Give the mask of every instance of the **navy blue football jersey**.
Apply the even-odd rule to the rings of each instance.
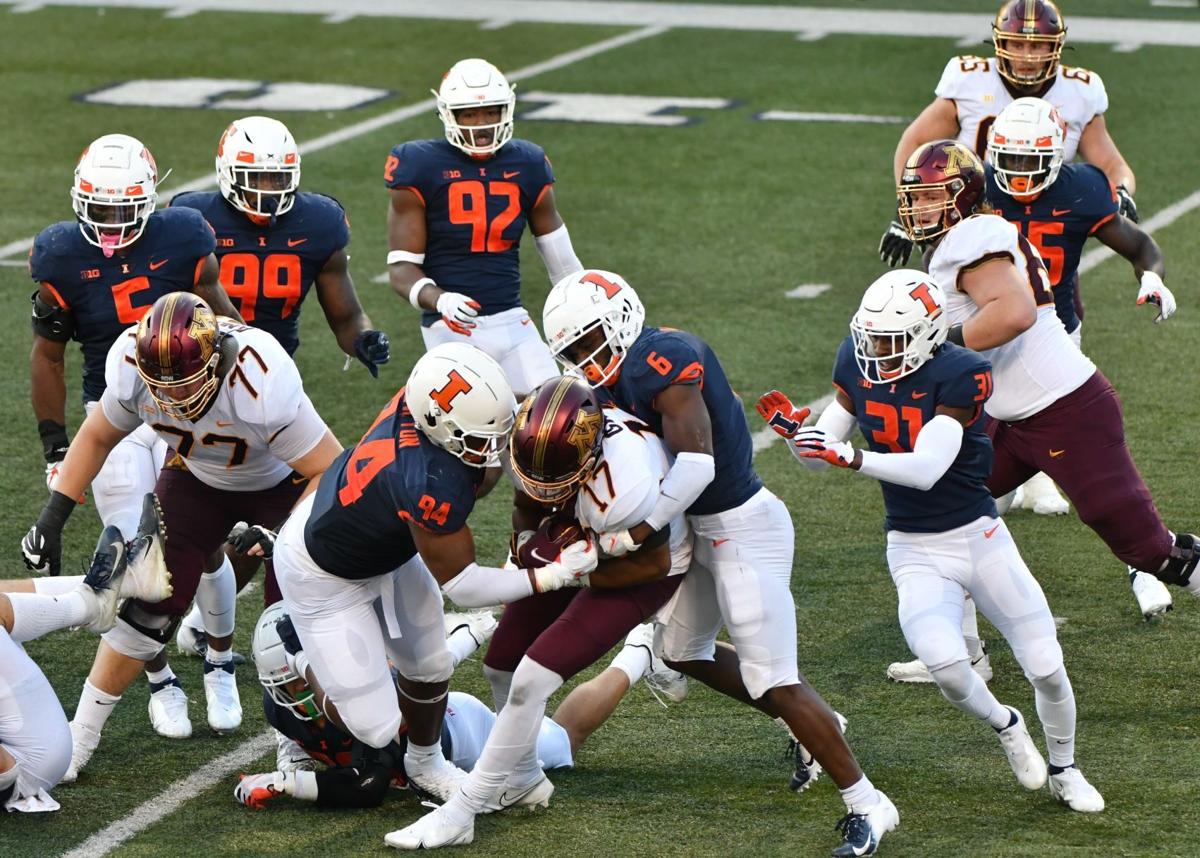
[[[431,442],[417,427],[404,401],[403,388],[388,404],[355,447],[342,452],[322,475],[303,536],[310,555],[325,571],[346,579],[362,579],[383,575],[409,561],[416,553],[408,522],[437,533],[453,533],[465,526],[484,475],[484,469],[471,467]]]
[[[519,243],[531,211],[554,180],[552,168],[542,148],[530,142],[513,138],[487,161],[475,161],[443,139],[406,142],[394,147],[385,164],[385,180],[388,188],[407,188],[417,195],[425,207],[427,234],[423,271],[443,289],[468,295],[482,305],[481,314],[489,315],[520,306]],[[428,311],[423,314],[422,325],[429,326],[441,316]]]
[[[1030,203],[1022,203],[1002,191],[996,183],[992,166],[987,164],[986,198],[996,211],[1016,226],[1039,252],[1046,266],[1055,298],[1056,312],[1069,333],[1079,326],[1073,298],[1074,282],[1082,251],[1087,239],[1118,214],[1119,204],[1115,189],[1101,170],[1089,164],[1064,164],[1055,182]]]
[[[80,343],[83,357],[83,401],[98,401],[105,388],[105,363],[109,349],[118,336],[141,319],[159,297],[175,291],[193,291],[203,261],[215,250],[214,232],[201,214],[191,209],[167,210],[152,212],[143,233],[134,244],[108,258],[84,238],[76,221],[64,221],[51,225],[38,234],[30,253],[29,268],[32,278],[46,285],[72,314],[74,322],[74,339]]]
[[[386,747],[378,751],[370,749],[325,717],[306,721],[298,717],[291,709],[278,705],[264,687],[263,692],[264,717],[269,725],[298,744],[308,755],[329,767],[349,767],[364,756],[382,756],[381,762],[393,771],[393,777],[405,781],[403,760],[407,745],[406,729],[402,724],[400,736]]]
[[[880,480],[886,509],[886,529],[905,532],[946,532],[983,516],[996,516],[996,506],[985,485],[992,466],[992,445],[986,432],[983,408],[992,390],[991,363],[974,351],[951,344],[944,344],[933,357],[915,372],[892,383],[873,383],[865,379],[857,366],[852,339],[847,336],[839,349],[834,370],[834,384],[852,401],[859,426],[870,450],[879,453],[911,453],[921,428],[935,417],[937,406],[974,409],[974,420],[965,428],[960,451],[948,471],[927,492]]]
[[[693,515],[704,515],[737,508],[763,487],[761,480],[753,468],[751,435],[741,400],[733,391],[715,354],[705,341],[694,335],[683,331],[645,327],[626,355],[617,381],[606,390],[615,404],[642,420],[662,438],[662,417],[655,407],[655,397],[672,384],[699,384],[711,422],[715,464],[715,477],[687,512]]]
[[[291,210],[277,218],[274,225],[256,223],[236,209],[217,192],[191,192],[177,195],[171,202],[172,208],[190,208],[200,211],[216,232],[216,253],[221,265],[220,280],[245,321],[273,335],[291,356],[299,347],[299,323],[301,306],[321,270],[335,252],[346,247],[350,240],[349,224],[342,206],[333,198],[318,193],[298,192]]]

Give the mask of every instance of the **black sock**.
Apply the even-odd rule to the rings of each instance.
[[[1076,765],[1074,762],[1064,767],[1062,767],[1051,764],[1048,767],[1048,773],[1051,775],[1058,775],[1065,771],[1066,769],[1075,767]]]

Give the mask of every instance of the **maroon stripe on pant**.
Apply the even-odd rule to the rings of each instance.
[[[1133,460],[1125,440],[1121,403],[1114,389],[1099,370],[1085,384],[1028,419],[1011,423],[992,421],[987,428],[996,453],[988,488],[998,498],[1020,485],[1037,471],[1044,471],[1062,488],[1084,523],[1093,529],[1121,561],[1143,571],[1157,571],[1170,555],[1172,539]]]
[[[619,642],[636,626],[646,621],[671,598],[683,579],[683,575],[675,575],[635,586],[618,589],[561,590],[551,593],[531,596],[506,606],[483,663],[496,670],[513,672],[523,656],[527,655],[565,680],[592,664]]]

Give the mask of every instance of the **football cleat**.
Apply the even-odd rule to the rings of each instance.
[[[1012,707],[1006,707],[1015,717],[1015,722],[1004,729],[996,732],[1019,784],[1029,790],[1038,790],[1046,783],[1048,770],[1045,762],[1032,740],[1020,713]]]
[[[206,659],[204,667],[204,683],[207,706],[207,718],[210,728],[219,735],[226,735],[237,730],[242,720],[242,709],[232,662],[218,665]]]
[[[385,837],[385,844],[394,848],[407,850],[428,849],[450,846],[471,844],[474,836],[474,819],[473,815],[465,824],[457,824],[451,819],[445,809],[439,808],[427,814],[409,826],[389,833]]]
[[[1077,766],[1073,765],[1060,772],[1049,776],[1049,787],[1052,797],[1078,812],[1094,813],[1104,810],[1105,804],[1103,797],[1084,777]]]
[[[121,586],[121,596],[139,599],[150,604],[162,601],[170,596],[173,591],[170,572],[166,568],[164,553],[166,532],[158,499],[154,493],[145,494],[137,533],[128,544],[128,567]]]
[[[318,762],[309,755],[297,742],[280,732],[276,730],[275,735],[277,746],[277,763],[276,770],[283,773],[299,771],[316,771],[319,767]]]
[[[663,698],[673,703],[680,703],[685,699],[689,691],[687,679],[683,674],[668,667],[655,652],[654,641],[656,627],[654,623],[643,623],[632,630],[625,640],[625,647],[643,647],[650,656],[649,666],[643,676],[647,687],[658,702],[666,708]]]
[[[1039,472],[1019,488],[1012,504],[1013,508],[1024,508],[1040,515],[1062,515],[1068,513],[1070,509],[1068,502],[1060,495],[1056,486],[1046,474]]]
[[[918,659],[906,662],[896,662],[889,665],[886,674],[889,680],[902,683],[934,683],[935,681],[925,664]],[[993,677],[993,671],[991,667],[985,644],[981,641],[981,654],[971,661],[971,668],[986,682],[990,681]]]
[[[544,773],[539,771],[540,777],[532,782],[521,786],[513,786],[507,783],[497,793],[484,807],[482,813],[492,813],[517,807],[536,808],[544,808],[549,806],[550,799],[555,789],[554,785]]]
[[[884,834],[895,829],[899,823],[899,815],[895,806],[885,794],[878,790],[880,800],[874,806],[862,812],[851,811],[835,825],[835,829],[843,834],[843,843],[832,851],[833,858],[857,858],[874,854]]]
[[[448,801],[464,783],[468,774],[438,754],[432,761],[415,762],[411,753],[406,753],[404,760],[404,768],[410,787],[422,797],[442,803]]]
[[[1173,599],[1165,584],[1154,576],[1129,566],[1128,573],[1132,590],[1136,598],[1143,618],[1149,620],[1173,609]]]
[[[97,608],[93,619],[85,628],[100,635],[115,625],[122,584],[128,565],[125,541],[119,529],[111,525],[104,528],[100,536],[91,564],[84,577],[83,585],[94,594],[97,600]]]
[[[177,650],[182,654],[191,657],[206,658],[208,645],[206,635],[203,629],[199,629],[181,622],[175,638]],[[236,667],[246,663],[245,656],[234,650],[233,655],[233,663]]]
[[[796,739],[782,719],[775,719],[788,730],[789,739],[785,753],[785,759],[793,762],[794,768],[790,779],[789,788],[793,791],[799,793],[804,791],[818,780],[820,774],[823,769],[812,754]],[[844,735],[848,723],[847,719],[835,710],[834,714],[838,722],[840,730]]]
[[[166,738],[183,739],[190,737],[192,733],[192,727],[188,714],[188,698],[177,678],[173,677],[156,687],[156,683],[151,683],[151,694],[149,702],[149,715],[152,727],[157,734]]]
[[[72,738],[72,751],[71,760],[67,770],[60,783],[72,783],[76,781],[81,770],[86,766],[99,744],[100,735],[87,726],[71,722],[69,726]]]

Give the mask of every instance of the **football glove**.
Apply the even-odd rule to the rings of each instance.
[[[358,335],[354,342],[355,355],[367,368],[374,378],[378,377],[380,365],[388,363],[390,359],[390,342],[386,333],[376,330],[365,330]]]
[[[239,521],[232,529],[228,535],[226,540],[238,554],[262,557],[269,560],[272,556],[277,533],[259,525],[249,525],[243,521]]]
[[[75,501],[60,492],[51,491],[49,499],[34,525],[22,540],[22,555],[27,568],[36,571],[48,572],[51,576],[58,576],[61,571],[61,535],[67,519],[76,505]]]
[[[1160,323],[1176,312],[1176,302],[1173,294],[1165,284],[1159,275],[1152,271],[1147,270],[1142,273],[1137,301],[1138,306],[1148,303],[1156,305],[1159,311],[1154,323]]]
[[[284,615],[276,624],[276,630],[286,653],[292,657],[302,652],[303,648],[290,616]]]
[[[811,413],[809,408],[796,409],[786,395],[777,390],[773,390],[761,396],[756,406],[759,413],[767,423],[776,433],[785,438],[793,438]]]
[[[567,587],[588,587],[588,574],[597,567],[598,557],[595,543],[591,540],[582,540],[572,544],[563,550],[556,561],[531,571],[533,575],[537,592],[543,593]]]
[[[881,238],[878,250],[881,261],[887,263],[891,269],[901,265],[907,264],[913,249],[913,243],[899,221],[893,220]]]
[[[1116,190],[1119,206],[1119,213],[1126,218],[1134,223],[1138,223],[1140,219],[1138,214],[1137,207],[1129,190],[1123,185],[1118,185]]]
[[[855,448],[848,442],[835,440],[824,430],[812,426],[802,430],[792,442],[801,458],[820,459],[835,467],[849,468],[853,466],[856,456]]]
[[[633,540],[629,530],[622,530],[598,534],[596,538],[600,552],[609,557],[619,557],[638,550],[641,546]]]
[[[443,320],[452,331],[470,337],[470,329],[476,327],[476,321],[481,305],[464,294],[453,292],[443,292],[439,297],[436,304],[436,311],[442,315]]]
[[[295,774],[275,771],[275,772],[248,775],[242,774],[234,792],[235,800],[245,806],[260,810],[265,809],[267,802],[281,795],[290,794],[294,791]],[[289,774],[291,774],[291,784],[289,784]]]

